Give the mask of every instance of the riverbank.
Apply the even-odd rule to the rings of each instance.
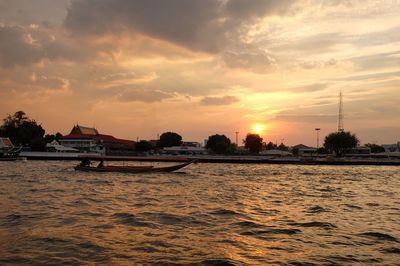
[[[83,158],[87,158],[91,160],[120,161],[137,161],[160,162],[182,162],[190,160],[196,160],[201,163],[225,163],[248,164],[288,164],[311,165],[379,165],[400,166],[400,159],[392,158],[305,158],[293,157],[281,158],[266,156],[238,156],[202,155],[180,156],[165,155],[149,156],[101,156],[97,154],[67,153],[41,152],[25,152],[20,155],[30,160],[74,160],[79,161]]]

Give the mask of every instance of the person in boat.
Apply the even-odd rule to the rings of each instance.
[[[104,160],[101,160],[98,165],[97,168],[101,168],[104,167]]]
[[[82,160],[80,164],[80,166],[85,167],[90,166],[90,159],[86,158],[82,159]]]

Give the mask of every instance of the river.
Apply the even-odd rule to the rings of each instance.
[[[174,173],[126,174],[77,172],[72,169],[76,162],[63,161],[0,162],[0,265],[83,265],[87,264],[124,265],[399,265],[400,257],[400,167],[368,166],[327,166],[248,164],[193,164]]]

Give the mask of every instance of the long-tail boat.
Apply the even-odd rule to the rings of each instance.
[[[88,162],[83,162],[75,167],[74,169],[76,170],[83,171],[104,172],[108,172],[131,173],[135,173],[158,172],[170,172],[178,170],[195,162],[195,160],[193,160],[181,164],[169,166],[162,167],[146,166],[124,166],[110,165],[104,166],[101,161],[98,166],[89,166],[91,165],[86,163]]]

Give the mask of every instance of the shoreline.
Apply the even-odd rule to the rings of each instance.
[[[136,161],[159,162],[183,162],[191,160],[196,160],[200,163],[223,163],[246,164],[282,164],[305,165],[365,165],[388,166],[400,166],[400,159],[372,158],[333,158],[329,159],[305,158],[294,157],[290,158],[277,158],[261,156],[238,156],[202,155],[178,156],[167,156],[163,155],[155,156],[102,156],[95,154],[78,154],[39,152],[23,152],[20,156],[28,159],[29,160],[70,160],[79,161],[83,158],[87,158],[91,160],[120,161]]]

